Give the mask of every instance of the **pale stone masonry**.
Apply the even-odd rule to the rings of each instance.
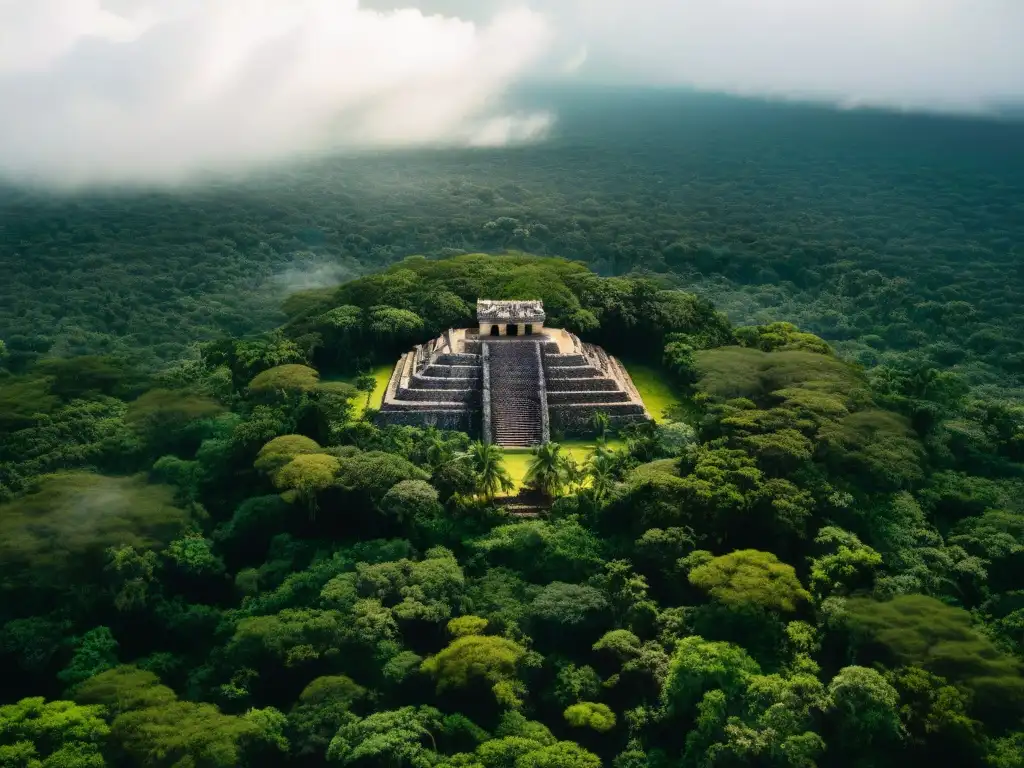
[[[624,366],[599,347],[581,342],[575,335],[561,329],[545,327],[546,318],[541,301],[477,301],[477,328],[451,329],[438,338],[419,345],[401,357],[392,374],[378,417],[378,424],[403,424],[464,431],[500,445],[511,447],[535,445],[550,440],[552,435],[584,436],[592,433],[591,421],[595,412],[606,413],[614,427],[651,419]]]
[[[542,334],[546,318],[541,301],[477,300],[478,333],[480,337],[527,336]]]

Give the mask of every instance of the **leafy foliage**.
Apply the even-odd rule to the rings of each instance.
[[[17,579],[30,577],[35,588],[67,586],[73,578],[95,579],[96,571],[102,571],[104,554],[109,546],[128,544],[140,550],[159,547],[175,536],[188,521],[189,514],[175,505],[173,490],[165,486],[147,484],[142,477],[110,477],[84,472],[69,472],[42,477],[35,491],[0,508],[0,566],[22,576],[10,577],[7,588],[12,589]]]
[[[904,595],[885,602],[859,598],[849,601],[847,608],[848,619],[853,628],[884,649],[902,663],[920,665],[949,680],[966,686],[975,692],[977,704],[984,706],[1008,706],[1019,709],[1024,703],[1024,681],[1021,662],[1002,652],[983,634],[974,629],[968,612],[923,595]]]
[[[615,727],[615,716],[608,706],[603,704],[590,702],[584,702],[568,707],[564,713],[565,720],[571,725],[577,727],[587,727],[599,732],[606,732]]]
[[[476,680],[490,684],[501,702],[504,697],[507,703],[519,703],[514,690],[506,687],[514,678],[518,666],[525,654],[525,649],[514,642],[500,637],[471,635],[457,638],[440,652],[424,661],[422,667],[423,672],[435,678],[439,692],[452,688],[465,688]]]
[[[867,371],[849,361],[863,352],[844,330],[824,339],[765,315],[735,329],[707,300],[679,290],[679,274],[600,278],[580,263],[511,254],[406,259],[381,272],[286,300],[287,325],[264,335],[206,342],[166,368],[144,370],[120,356],[39,356],[19,337],[0,377],[0,659],[5,668],[2,708],[18,723],[0,731],[0,761],[20,765],[413,765],[460,768],[715,766],[1013,765],[1019,745],[1024,614],[1020,591],[1022,493],[1017,409],[970,387],[956,374],[893,353],[920,317],[894,283],[842,267],[848,294],[897,304],[884,333],[864,344],[886,362]],[[545,299],[550,320],[638,360],[643,371],[671,373],[672,421],[617,431],[612,419],[593,419],[598,438],[585,464],[570,459],[565,444],[537,449],[528,476],[543,514],[525,517],[501,495],[515,491],[499,448],[434,428],[380,427],[351,405],[369,389],[367,369],[471,316],[472,301],[480,295]],[[600,224],[586,202],[578,211],[572,250],[612,264],[631,263],[634,243],[593,251]],[[696,229],[646,252],[683,273],[689,263],[733,263],[687,243]],[[545,230],[508,216],[485,224],[477,235],[503,245],[546,240]],[[530,193],[509,187],[500,196],[513,209]],[[451,192],[490,206],[485,190]],[[345,247],[371,253],[355,234]],[[770,268],[798,277],[780,258]],[[820,285],[841,277],[815,273]]]
[[[708,641],[699,636],[686,637],[678,643],[670,664],[663,694],[663,700],[671,712],[687,715],[709,690],[720,690],[727,694],[744,690],[751,676],[759,673],[759,665],[741,648],[729,643]]]
[[[800,602],[809,599],[810,595],[802,587],[792,567],[780,562],[774,554],[754,550],[740,550],[712,559],[690,571],[688,578],[691,584],[707,591],[712,597],[728,606],[741,608],[748,607],[785,612],[794,612]]]
[[[111,731],[103,718],[105,711],[101,706],[82,706],[69,701],[45,701],[41,696],[21,700],[15,704],[0,706],[0,758],[6,766],[70,766],[74,768],[102,768],[106,765],[101,752]]]

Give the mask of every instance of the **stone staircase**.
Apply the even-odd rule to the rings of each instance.
[[[542,443],[542,422],[540,390],[540,359],[537,341],[507,341],[487,342],[489,359],[491,388],[490,401],[492,440],[502,447],[529,447]]]

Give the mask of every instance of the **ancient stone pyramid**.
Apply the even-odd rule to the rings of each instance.
[[[379,424],[403,424],[463,431],[506,447],[526,447],[548,441],[553,432],[567,437],[591,435],[594,412],[604,412],[615,427],[651,418],[624,367],[597,345],[587,344],[566,330],[544,327],[545,318],[541,302],[478,301],[478,328],[452,330],[403,354],[394,369],[378,417]]]

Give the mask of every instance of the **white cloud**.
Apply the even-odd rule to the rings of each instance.
[[[493,118],[476,128],[468,137],[468,142],[471,146],[484,147],[495,147],[538,140],[546,134],[553,121],[553,117],[545,112],[523,115],[509,115]]]
[[[561,68],[562,74],[569,75],[573,75],[579,72],[586,63],[590,53],[585,45],[579,48],[575,53],[565,60]]]
[[[499,141],[534,137],[543,118],[502,116],[498,100],[505,89],[535,62],[549,44],[549,30],[541,14],[513,8],[483,25],[408,9],[384,13],[361,8],[356,0],[110,0],[0,0],[0,173],[11,178],[67,185],[101,182],[172,182],[211,172],[231,171],[322,148],[476,141],[481,132]]]
[[[528,76],[690,87],[780,98],[816,98],[837,104],[973,112],[1001,102],[1024,102],[1024,0],[363,0],[19,0],[0,0],[0,176],[59,184],[99,182],[172,182],[208,173],[236,170],[326,148],[450,143],[489,145],[538,138],[553,120],[549,115],[509,115],[500,99],[508,86]]]
[[[520,0],[545,14],[558,34],[554,54],[548,61],[549,70],[557,73],[583,48],[587,58],[573,74],[593,80],[640,85],[685,86],[750,95],[817,98],[839,104],[976,112],[995,102],[1024,101],[1024,0]],[[419,7],[480,19],[519,0],[409,0]],[[389,7],[395,0],[366,0],[380,7]]]
[[[759,95],[819,98],[835,102],[894,107],[973,111],[995,102],[1024,98],[1024,4],[1018,0],[641,0],[588,3],[566,0],[559,5],[565,19],[574,18],[576,34],[588,41],[601,76],[655,84],[681,84],[709,89]]]

